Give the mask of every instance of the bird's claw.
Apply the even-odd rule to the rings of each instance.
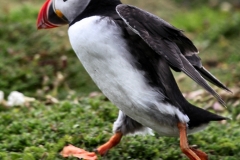
[[[195,148],[191,147],[189,148],[202,160],[208,160],[208,155],[204,152]]]

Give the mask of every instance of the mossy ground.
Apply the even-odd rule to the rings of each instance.
[[[107,141],[112,134],[112,124],[116,117],[118,111],[103,95],[92,98],[82,98],[74,102],[69,100],[61,101],[60,103],[47,105],[42,102],[35,102],[28,106],[2,109],[0,113],[1,118],[0,121],[0,142],[0,159],[9,160],[24,159],[22,160],[43,159],[49,160],[58,159],[62,159],[59,153],[66,144],[73,144],[77,146],[88,150],[92,150],[101,144]],[[103,159],[152,159],[162,159],[166,160],[181,159],[186,159],[181,153],[179,147],[179,142],[178,138],[161,137],[157,134],[154,136],[128,136],[123,138],[121,143],[115,148],[110,151]],[[205,130],[196,134],[189,136],[189,141],[192,145],[196,144],[200,148],[208,153],[211,160],[237,160],[240,155],[239,126],[235,119],[224,124],[218,123],[211,123],[209,127]]]
[[[90,150],[105,142],[112,134],[112,124],[116,118],[118,111],[103,95],[92,97],[87,96],[90,92],[98,90],[82,67],[72,50],[67,38],[67,27],[62,27],[57,29],[36,31],[36,18],[40,7],[43,1],[39,0],[32,1],[28,0],[20,1],[15,0],[9,1],[0,0],[0,90],[4,91],[6,96],[13,90],[17,90],[30,97],[34,97],[38,100],[24,106],[7,108],[0,104],[0,159],[7,160],[53,160],[62,159],[59,153],[63,146],[69,143]],[[170,22],[175,26],[184,30],[187,35],[192,39],[199,49],[204,65],[219,79],[232,88],[239,89],[240,70],[240,43],[240,15],[238,3],[233,0],[229,1],[230,10],[226,10],[226,3],[220,0],[212,5],[212,1],[191,1],[178,0],[172,1],[158,1],[154,0],[144,1],[125,0],[124,2],[132,4],[154,13]],[[224,123],[212,122],[208,128],[201,132],[189,136],[189,141],[192,145],[196,144],[201,149],[208,153],[211,160],[238,160],[240,156],[240,138],[239,116],[240,110],[239,95],[234,98],[225,97],[228,108],[218,113],[233,119]],[[124,137],[121,143],[107,154],[103,159],[123,160],[128,159],[155,159],[172,160],[187,159],[180,153],[178,138],[161,137],[155,133],[155,136],[132,136]],[[184,78],[178,83],[183,92],[189,92],[198,89],[197,85],[188,78]],[[60,103],[50,103],[46,99],[46,95],[51,95],[59,99]],[[203,108],[207,102],[201,103],[197,101],[192,102]],[[176,74],[177,78],[182,75]]]

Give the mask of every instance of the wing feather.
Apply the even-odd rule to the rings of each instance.
[[[174,70],[183,72],[191,78],[197,83],[205,89],[217,99],[221,104],[225,106],[224,102],[221,98],[209,85],[202,76],[202,75],[209,81],[217,86],[229,91],[230,90],[226,87],[209,72],[202,67],[201,60],[197,55],[198,51],[194,45],[182,32],[182,31],[174,27],[167,22],[160,18],[148,12],[142,10],[136,7],[128,5],[121,4],[117,6],[116,10],[119,15],[131,30],[140,36],[158,55],[165,57],[168,63]]]

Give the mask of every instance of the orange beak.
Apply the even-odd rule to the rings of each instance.
[[[46,0],[46,1],[42,7],[38,15],[37,24],[37,28],[40,29],[49,29],[61,26],[67,24],[68,24],[68,22],[64,16],[63,18],[63,14],[60,18],[55,12],[53,6],[52,0]]]

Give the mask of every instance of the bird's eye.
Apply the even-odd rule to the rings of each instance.
[[[68,0],[63,0],[65,2]]]

